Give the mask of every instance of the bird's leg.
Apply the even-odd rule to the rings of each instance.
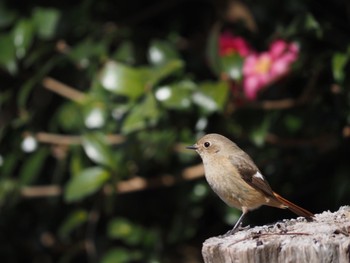
[[[242,221],[245,214],[246,213],[242,213],[240,217],[234,226],[232,230],[232,231],[236,229],[242,225]]]
[[[242,229],[241,227],[243,219],[245,215],[248,211],[247,209],[242,209],[243,211],[241,215],[236,223],[232,229],[230,230],[225,234],[223,235],[226,236],[232,235],[234,234],[238,231]],[[248,227],[249,229],[249,226]]]

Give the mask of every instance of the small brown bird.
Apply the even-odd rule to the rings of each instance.
[[[229,233],[234,233],[241,224],[243,218],[247,212],[265,205],[284,209],[288,208],[297,215],[304,217],[308,220],[312,220],[314,215],[310,212],[302,208],[283,198],[272,190],[270,186],[253,161],[248,155],[233,142],[224,136],[217,134],[209,134],[202,137],[195,145],[186,147],[197,151],[201,157],[204,165],[206,180],[214,191],[227,205],[241,210],[242,214],[233,228]]]

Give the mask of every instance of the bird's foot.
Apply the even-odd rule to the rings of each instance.
[[[235,227],[219,237],[226,237],[234,234],[238,232],[239,231],[241,231],[246,230],[250,228],[250,225],[243,227],[242,228],[242,223],[241,223],[237,226],[235,226]]]

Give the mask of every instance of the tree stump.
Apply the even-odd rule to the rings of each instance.
[[[225,263],[242,262],[247,263],[252,262],[257,263],[262,262],[273,263],[277,262],[316,263],[327,263],[331,262],[350,263],[350,206],[343,206],[336,212],[332,213],[328,211],[315,215],[315,220],[312,222],[308,222],[303,218],[292,219],[265,226],[260,226],[240,231],[230,236],[214,237],[207,240],[203,243],[202,253],[205,263]]]

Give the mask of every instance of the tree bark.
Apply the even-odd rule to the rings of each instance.
[[[232,235],[228,236],[214,237],[207,240],[203,243],[202,253],[205,263],[225,263],[242,262],[247,263],[252,262],[256,263],[265,262],[291,262],[301,263],[305,262],[310,263],[328,263],[333,262],[346,263],[350,263],[350,206],[343,206],[336,212],[332,213],[328,211],[315,215],[315,220],[312,222],[308,222],[303,218],[287,220],[270,225],[256,227],[239,231]]]

